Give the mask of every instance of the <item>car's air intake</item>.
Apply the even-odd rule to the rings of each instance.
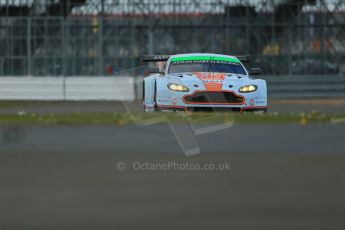
[[[204,91],[200,91],[198,92],[193,93],[195,94],[184,96],[184,100],[186,104],[243,104],[244,102],[244,98],[235,94],[232,92],[214,92]]]

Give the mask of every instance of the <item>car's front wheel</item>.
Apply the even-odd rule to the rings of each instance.
[[[253,112],[255,114],[262,114],[267,113],[268,109],[267,111],[267,108],[262,108],[264,109],[254,109]]]

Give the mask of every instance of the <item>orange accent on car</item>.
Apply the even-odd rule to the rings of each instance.
[[[206,89],[206,91],[221,91],[222,89],[223,82],[225,77],[225,74],[223,73],[211,73],[197,72],[192,73],[203,82]]]

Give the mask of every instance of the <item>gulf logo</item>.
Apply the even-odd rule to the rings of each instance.
[[[205,85],[206,91],[221,91],[223,82],[225,77],[225,74],[223,73],[211,73],[195,72],[194,75],[202,81],[203,81],[204,85]]]

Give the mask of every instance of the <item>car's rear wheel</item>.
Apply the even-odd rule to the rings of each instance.
[[[147,107],[145,104],[145,81],[143,84],[143,101],[142,99],[143,106],[143,110],[146,112],[153,112],[158,111],[156,97],[156,92],[157,92],[156,88],[156,84],[155,82],[154,92],[153,99],[154,103],[153,107]]]
[[[157,85],[155,80],[154,93],[154,111],[160,111],[159,107],[157,105]]]
[[[145,81],[143,81],[142,90],[142,102],[143,110],[146,111],[145,108]]]

